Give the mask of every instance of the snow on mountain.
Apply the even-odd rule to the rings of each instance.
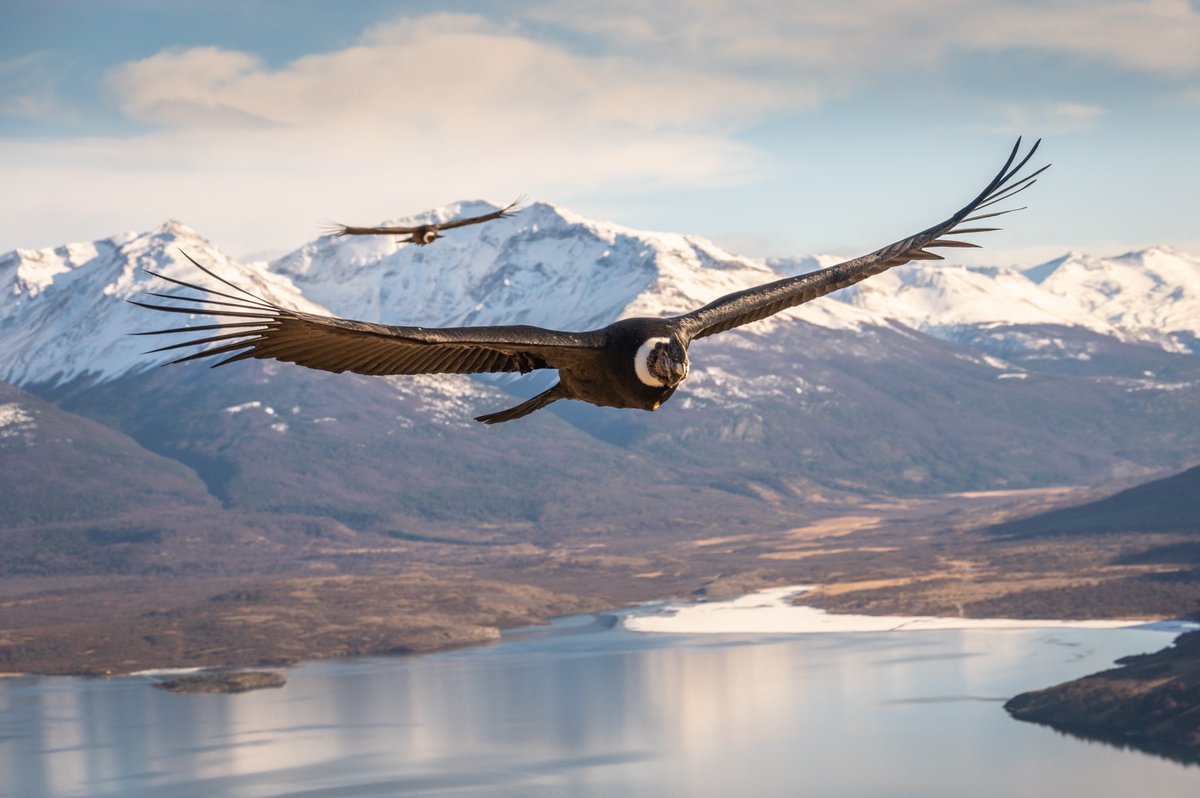
[[[835,294],[836,298],[876,314],[911,327],[928,331],[965,325],[986,324],[1072,324],[1087,321],[1085,308],[1071,297],[1046,292],[1016,269],[1000,268],[983,271],[962,266],[922,262],[893,269]],[[1113,333],[1111,326],[1097,322],[1101,332]]]
[[[128,336],[132,332],[178,325],[122,301],[144,291],[180,291],[140,271],[144,267],[189,282],[209,280],[186,261],[181,249],[235,282],[281,304],[372,321],[433,326],[525,323],[567,330],[598,328],[621,316],[674,314],[699,307],[726,293],[830,265],[840,259],[827,255],[765,261],[736,256],[699,237],[639,231],[585,218],[544,203],[535,203],[509,218],[457,229],[427,248],[398,243],[396,236],[321,237],[270,264],[238,264],[186,226],[172,221],[145,235],[125,234],[98,242],[0,254],[0,379],[19,385],[57,385],[79,378],[102,381],[169,360],[172,354],[142,355],[157,339]],[[967,267],[927,261],[894,269],[832,296],[744,328],[750,335],[767,335],[792,316],[832,330],[899,324],[946,338],[957,338],[955,330],[1002,325],[1071,325],[1137,343],[1153,343],[1175,352],[1200,350],[1200,258],[1162,246],[1109,259],[1073,254],[1030,269]],[[475,200],[459,203],[388,224],[413,224],[489,212],[498,206]]]
[[[34,419],[20,404],[13,402],[0,404],[0,438],[10,438],[29,433],[37,427]]]
[[[170,352],[143,356],[144,351],[164,344],[155,338],[129,336],[131,332],[185,325],[194,317],[157,315],[123,301],[148,291],[174,294],[183,290],[142,272],[145,268],[176,279],[218,285],[187,262],[181,250],[245,287],[277,302],[316,312],[324,310],[304,299],[286,277],[268,272],[261,266],[247,266],[233,261],[191,229],[171,220],[155,231],[139,235],[130,233],[95,242],[38,250],[17,250],[0,256],[0,337],[0,380],[19,385],[59,385],[81,378],[99,382],[172,359]]]
[[[665,233],[649,233],[587,218],[538,202],[507,219],[455,230],[429,248],[397,244],[396,237],[321,238],[273,263],[271,268],[292,277],[307,297],[338,311],[405,323],[448,325],[527,323],[562,329],[591,329],[625,316],[673,314],[693,309],[732,291],[829,266],[842,259],[828,255],[762,261],[732,254],[699,237]],[[1071,255],[1031,269],[963,267],[941,262],[920,262],[897,268],[833,295],[842,302],[814,302],[747,328],[748,333],[767,334],[789,316],[837,330],[896,323],[946,338],[961,327],[1042,324],[1076,326],[1128,341],[1155,343],[1171,351],[1187,351],[1200,334],[1200,259],[1163,246],[1112,258]],[[490,212],[498,206],[479,201],[461,203],[386,224],[416,224]]]
[[[581,330],[599,327],[626,316],[681,314],[725,294],[779,278],[763,261],[732,255],[704,239],[686,235],[644,232],[588,219],[544,203],[535,203],[509,218],[453,230],[428,248],[398,244],[395,236],[322,237],[270,264],[272,270],[290,277],[309,298],[342,314],[364,319],[423,325],[533,324],[558,329]],[[498,206],[478,201],[455,204],[418,216],[384,222],[387,226],[411,225],[491,212]],[[865,313],[846,306],[827,308],[807,307],[794,312],[834,327],[856,326],[870,320]],[[757,333],[771,329],[769,321],[753,328]]]
[[[1031,279],[1036,279],[1042,289],[1052,295],[1067,298],[1081,307],[1080,324],[1099,330],[1101,325],[1109,324],[1128,339],[1157,343],[1172,351],[1200,351],[1196,344],[1200,336],[1200,258],[1170,247],[1158,246],[1109,258],[1100,258],[1074,253],[1024,272]]]
[[[933,262],[921,262],[899,267],[832,296],[869,312],[935,335],[953,337],[954,329],[969,326],[1051,324],[1081,327],[1125,341],[1157,344],[1171,352],[1200,352],[1200,258],[1169,247],[1156,247],[1107,258],[1072,253],[1038,266],[1023,269],[966,267]]]

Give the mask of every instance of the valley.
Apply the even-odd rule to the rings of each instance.
[[[779,584],[818,584],[802,601],[836,612],[1073,619],[1173,617],[1200,613],[1200,582],[1187,562],[1167,562],[1147,554],[1194,540],[1194,534],[1125,532],[1081,540],[1003,538],[985,529],[994,520],[1078,501],[1087,491],[1051,490],[870,502],[846,514],[796,515],[792,526],[719,535],[716,529],[678,528],[671,537],[634,530],[576,531],[542,544],[517,539],[517,529],[464,530],[458,538],[413,535],[407,539],[343,529],[338,536],[304,538],[259,528],[278,538],[252,545],[225,529],[224,545],[178,555],[172,539],[111,541],[108,562],[158,563],[159,576],[142,565],[103,575],[81,576],[89,567],[64,564],[56,575],[7,575],[0,597],[0,671],[102,675],[165,667],[275,665],[321,658],[418,652],[494,641],[499,629],[539,622],[551,616],[595,611],[664,598],[720,599]]]

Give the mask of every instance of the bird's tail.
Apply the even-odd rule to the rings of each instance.
[[[514,407],[495,413],[479,416],[475,420],[487,424],[494,424],[513,420],[527,415],[546,406],[563,397],[561,390],[561,384],[557,384],[549,389]]]

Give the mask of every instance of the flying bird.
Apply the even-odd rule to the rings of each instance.
[[[134,303],[157,311],[209,315],[225,320],[215,324],[150,331],[141,335],[207,333],[203,336],[151,350],[155,353],[189,346],[218,345],[175,359],[171,363],[224,356],[213,367],[251,358],[273,359],[336,373],[348,371],[368,375],[521,372],[554,368],[559,375],[556,385],[513,407],[476,418],[488,425],[518,419],[563,398],[609,407],[657,410],[687,377],[689,370],[688,345],[693,341],[768,317],[912,260],[943,259],[933,249],[978,246],[952,237],[997,230],[972,224],[1021,209],[980,212],[1028,188],[1049,165],[1018,178],[1036,151],[1040,139],[1018,160],[1022,141],[1018,139],[1002,169],[970,203],[941,223],[863,256],[806,274],[767,283],[723,296],[693,311],[668,318],[629,318],[586,332],[565,332],[524,325],[436,328],[385,325],[313,314],[282,307],[248,292],[187,257],[200,270],[229,287],[231,292],[217,291],[157,274],[164,280],[201,293],[200,297],[155,293],[150,295],[194,303],[186,306]]]
[[[399,226],[391,227],[358,227],[335,224],[328,235],[334,236],[365,235],[405,235],[409,237],[400,239],[400,243],[411,243],[421,246],[428,245],[438,238],[442,238],[441,231],[485,222],[510,216],[520,210],[519,206],[523,199],[518,199],[503,208],[488,214],[457,219],[441,223],[434,223],[408,227]]]

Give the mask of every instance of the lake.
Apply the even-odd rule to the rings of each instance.
[[[1200,796],[1200,768],[1080,739],[1010,719],[1000,705],[1014,694],[1102,670],[1119,656],[1163,648],[1173,634],[1147,629],[967,629],[799,634],[652,634],[626,629],[617,615],[565,618],[544,627],[509,631],[497,645],[425,656],[311,663],[287,671],[287,687],[238,695],[175,695],[151,688],[149,676],[107,680],[31,677],[0,680],[0,794],[7,796],[475,796],[921,796]],[[662,615],[650,606],[632,614]]]

